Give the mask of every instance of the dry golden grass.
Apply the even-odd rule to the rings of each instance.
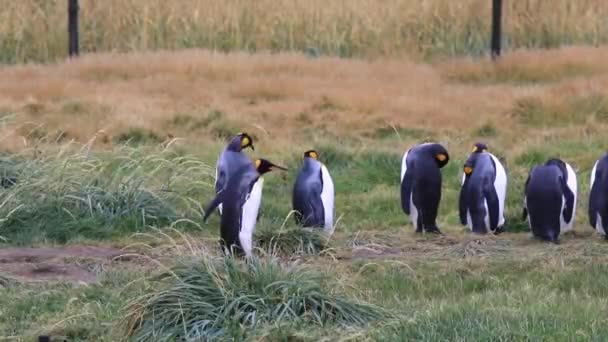
[[[235,50],[262,51],[302,51],[315,47],[323,54],[346,56],[418,55],[423,56],[484,53],[488,48],[491,0],[467,0],[457,1],[435,0],[337,0],[333,1],[319,0],[300,1],[294,0],[107,0],[103,1],[81,0],[81,42],[83,51],[131,51],[198,47],[224,51]],[[602,0],[519,0],[505,2],[505,42],[508,47],[554,47],[564,44],[599,44],[608,42],[608,3]],[[0,38],[0,61],[20,61],[29,60],[46,61],[64,57],[67,51],[66,0],[0,0]]]
[[[21,65],[0,67],[0,113],[5,117],[1,145],[6,148],[18,149],[44,135],[87,142],[95,134],[101,135],[100,143],[106,143],[131,128],[141,128],[153,132],[159,140],[169,137],[186,138],[189,144],[208,144],[240,130],[252,131],[272,151],[285,150],[286,145],[277,145],[269,141],[313,142],[319,139],[348,136],[355,139],[376,138],[379,130],[417,129],[434,132],[432,136],[465,139],[470,136],[486,136],[508,148],[522,143],[512,139],[525,131],[550,126],[552,133],[585,128],[596,129],[607,122],[608,64],[604,58],[608,49],[574,47],[548,51],[523,51],[508,55],[497,64],[478,60],[464,59],[428,64],[407,59],[349,60],[334,58],[311,59],[297,54],[222,54],[199,50],[172,52],[92,55],[56,65]],[[406,134],[400,138],[407,142],[427,137]],[[566,125],[554,125],[553,119],[563,120]]]

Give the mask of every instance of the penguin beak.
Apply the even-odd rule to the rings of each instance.
[[[283,167],[273,164],[272,167],[275,168],[285,171],[288,171],[288,169],[284,167]]]
[[[254,152],[255,150],[254,145],[252,144],[249,145]]]

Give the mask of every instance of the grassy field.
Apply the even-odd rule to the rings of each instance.
[[[460,1],[422,0],[337,0],[333,1],[313,0],[304,2],[293,0],[258,0],[254,2],[245,0],[227,0],[219,2],[214,0],[109,0],[103,1],[81,0],[80,23],[81,47],[84,52],[132,51],[189,48],[204,48],[222,51],[271,51],[276,52],[295,51],[344,57],[413,56],[425,58],[449,55],[478,55],[486,53],[489,45],[491,0],[464,0]],[[550,48],[574,44],[598,45],[607,42],[608,26],[605,19],[608,14],[608,4],[601,0],[520,0],[504,2],[504,44],[507,49],[524,48]],[[0,62],[51,61],[64,58],[67,53],[67,17],[66,0],[30,0],[20,1],[2,0],[0,18]]]
[[[544,51],[518,51],[495,63],[465,58],[429,62],[385,57],[374,60],[311,58],[297,54],[222,54],[199,50],[95,55],[60,64],[3,66],[0,70],[0,177],[17,183],[0,191],[0,340],[30,340],[45,333],[78,341],[117,341],[132,333],[134,340],[150,340],[152,322],[165,322],[174,335],[203,333],[227,340],[292,341],[346,340],[419,341],[515,340],[600,341],[607,335],[608,246],[588,225],[586,215],[589,175],[593,162],[606,151],[608,120],[608,65],[605,47],[575,47]],[[211,197],[215,161],[228,136],[247,130],[255,139],[256,155],[288,167],[290,172],[267,174],[258,230],[266,252],[252,265],[217,260],[217,217],[202,225],[202,208]],[[556,246],[531,239],[521,218],[522,188],[529,167],[556,155],[570,162],[578,172],[579,198],[575,229]],[[483,141],[503,160],[509,176],[506,233],[496,237],[472,237],[458,223],[457,202],[462,164],[476,141]],[[452,160],[443,170],[444,181],[439,223],[446,237],[415,236],[399,204],[399,170],[402,153],[413,144],[425,140],[439,141],[447,147]],[[294,232],[290,209],[291,188],[304,150],[318,148],[335,181],[337,233],[327,242]],[[268,242],[273,234],[283,244],[275,249]],[[207,325],[193,328],[193,323],[204,320]]]

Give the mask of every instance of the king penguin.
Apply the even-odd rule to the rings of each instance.
[[[238,170],[233,172],[226,184],[224,190],[219,192],[211,202],[207,206],[203,220],[205,222],[212,211],[221,203],[223,204],[223,211],[220,222],[220,232],[222,245],[229,253],[233,250],[239,254],[245,253],[247,257],[252,256],[253,240],[253,234],[255,230],[255,226],[262,197],[263,179],[264,174],[275,169],[286,170],[286,168],[278,166],[267,160],[263,159],[256,159],[255,164],[251,163],[242,167]]]
[[[523,219],[527,218],[533,235],[543,240],[558,243],[560,233],[571,230],[575,215],[577,184],[576,174],[569,164],[559,159],[550,159],[543,165],[532,168],[525,183],[525,191],[523,215]]]
[[[497,233],[501,232],[505,221],[504,216],[504,206],[506,194],[507,180],[506,172],[500,161],[491,153],[487,151],[487,146],[481,143],[477,143],[473,146],[473,150],[464,165],[462,183],[459,199],[459,214],[461,223],[469,227],[473,233],[480,234],[485,234],[491,231]]]
[[[246,165],[251,164],[251,159],[241,151],[249,146],[254,151],[253,140],[247,133],[240,133],[231,138],[228,144],[219,156],[216,167],[215,184],[215,191],[217,195],[222,189],[224,189],[232,173]],[[222,206],[221,202],[218,206],[218,210],[220,215],[222,214]]]
[[[608,236],[606,226],[606,222],[608,222],[608,152],[595,162],[595,163],[591,172],[590,181],[590,190],[588,211],[590,225],[608,240]]]
[[[304,163],[298,174],[294,185],[292,203],[295,214],[296,223],[306,227],[323,228],[324,233],[332,234],[334,228],[333,224],[334,210],[334,186],[333,181],[325,165],[318,160],[318,151],[310,150],[304,153]]]
[[[417,233],[426,232],[442,234],[436,224],[436,219],[441,198],[441,193],[442,177],[440,169],[446,165],[449,161],[449,155],[445,147],[437,143],[422,143],[414,146],[407,151],[402,158],[401,175],[401,203],[404,213],[409,216],[414,226]]]

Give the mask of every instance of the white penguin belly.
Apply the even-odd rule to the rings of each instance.
[[[322,165],[321,168],[323,187],[321,194],[321,199],[323,204],[324,212],[324,231],[329,234],[332,234],[334,229],[333,219],[334,213],[334,186],[333,181],[325,165]]]
[[[417,229],[419,229],[418,224],[418,211],[413,201],[413,192],[410,196],[410,216],[413,226]]]
[[[605,235],[606,235],[605,228],[604,230],[603,223],[601,217],[598,212],[597,216],[596,227],[596,229],[600,234]]]
[[[253,236],[254,232],[261,200],[263,184],[263,179],[261,176],[253,186],[248,198],[245,202],[242,209],[241,225],[239,233],[239,240],[243,250],[247,256],[251,256],[253,245]]]
[[[566,204],[566,200],[564,196],[562,196],[562,204],[561,209],[559,213],[560,223],[560,232],[564,232],[568,231],[572,229],[572,221],[574,221],[574,219],[573,218],[571,222],[566,222],[563,214]]]

